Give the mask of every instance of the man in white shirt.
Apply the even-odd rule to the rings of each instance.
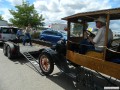
[[[88,40],[81,41],[83,42],[80,44],[86,44],[89,46],[86,46],[86,48],[84,52],[84,53],[88,50],[94,49],[99,51],[103,51],[104,47],[105,39],[106,25],[106,21],[104,17],[99,17],[99,18],[95,20],[96,24],[96,26],[98,29],[98,31],[95,37],[93,38],[92,38],[87,35]],[[109,28],[108,37],[108,42],[110,42],[113,38],[113,34],[111,30]]]

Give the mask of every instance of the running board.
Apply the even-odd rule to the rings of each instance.
[[[44,75],[39,71],[41,71],[38,67],[39,63],[38,60],[35,59],[31,54],[27,52],[23,52],[22,54],[31,64],[37,71],[39,73],[42,75]]]

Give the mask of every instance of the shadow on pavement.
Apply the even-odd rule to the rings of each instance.
[[[65,90],[93,90],[89,88],[82,85],[81,85],[78,87],[76,87],[76,85],[74,81],[69,77],[63,73],[62,72],[58,72],[58,73],[53,74],[49,76],[46,77],[61,87]]]
[[[75,86],[74,85],[72,80],[63,73],[62,72],[58,72],[58,73],[53,74],[49,76],[47,76],[45,77],[49,79],[61,87],[65,90],[76,90]]]
[[[109,86],[113,87],[111,86],[116,87],[114,86],[118,87],[119,86],[120,88],[120,82],[113,81],[111,81],[117,85],[112,85],[106,80],[102,78],[94,76],[96,77],[92,78],[94,79],[95,86],[90,87],[92,86],[87,86],[82,83],[77,84],[77,88],[76,86],[76,82],[75,84],[73,80],[72,82],[72,79],[63,73],[61,72],[57,73],[56,73],[52,75],[46,77],[49,79],[63,88],[63,89],[68,90],[104,90],[105,85],[106,86],[110,87]]]

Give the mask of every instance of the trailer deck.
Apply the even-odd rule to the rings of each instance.
[[[40,68],[39,67],[39,61],[31,55],[34,54],[39,53],[40,50],[45,48],[49,48],[49,47],[37,44],[33,43],[33,45],[32,46],[28,45],[25,45],[25,46],[21,44],[19,44],[20,51],[19,49],[20,54],[22,54],[26,59],[27,60],[31,63],[31,64],[36,70],[39,74],[43,75],[41,72]]]
[[[35,52],[39,51],[39,50],[44,48],[48,48],[48,47],[41,45],[32,44],[34,45],[33,46],[27,45],[25,46],[21,44],[19,46],[20,50],[20,53],[29,52],[30,53],[31,52]]]

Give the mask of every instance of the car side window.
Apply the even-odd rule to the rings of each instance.
[[[43,34],[51,35],[53,33],[50,31],[44,31]]]
[[[6,33],[7,34],[11,33],[11,30],[8,28],[2,28],[2,33]]]
[[[53,30],[52,35],[56,35],[55,36],[58,34],[56,33],[58,32],[54,31]]]
[[[15,34],[16,34],[18,29],[16,28],[12,28],[12,33]]]
[[[50,35],[55,35],[55,32],[54,31],[50,31]]]
[[[46,31],[42,34],[45,34],[57,36],[61,36],[61,33],[60,33],[56,31]]]
[[[54,33],[53,34],[57,36],[61,36],[61,33],[57,32],[59,31],[54,31]]]
[[[49,34],[49,31],[44,31],[43,34]]]

